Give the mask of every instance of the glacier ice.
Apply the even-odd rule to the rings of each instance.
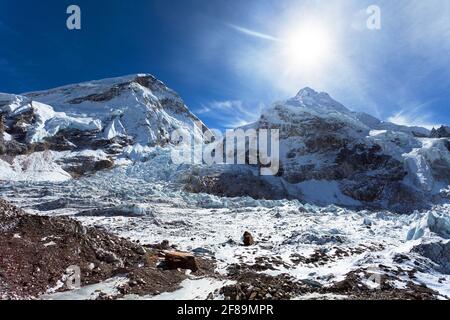
[[[407,236],[407,240],[417,240],[424,237],[430,237],[434,234],[444,239],[450,239],[450,216],[449,212],[432,212],[427,213],[423,218],[410,229]]]

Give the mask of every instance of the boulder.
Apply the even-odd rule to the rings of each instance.
[[[193,254],[175,251],[165,251],[165,266],[170,270],[183,269],[190,270],[196,272],[199,268],[196,260]]]
[[[255,244],[255,242],[253,238],[253,237],[250,232],[245,232],[243,236],[243,242],[245,246],[251,246]]]

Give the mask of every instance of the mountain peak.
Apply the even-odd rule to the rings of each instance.
[[[320,101],[325,102],[323,101],[335,102],[328,93],[324,92],[319,92],[309,87],[304,87],[306,88],[301,89],[295,97],[294,99],[295,99],[299,101],[309,101],[307,100],[316,101]]]
[[[296,106],[316,109],[333,110],[345,113],[351,112],[341,104],[332,98],[328,93],[324,92],[319,92],[309,87],[304,87],[306,88],[301,89],[295,97],[288,100],[287,99],[287,103]]]
[[[431,132],[431,137],[434,138],[446,138],[450,137],[450,127],[442,125],[441,127],[437,129],[433,127],[432,131]]]
[[[79,128],[81,122],[91,124],[87,126],[83,126],[82,131],[97,131],[96,136],[110,140],[114,138],[121,139],[128,139],[131,145],[139,144],[144,147],[165,146],[170,142],[170,132],[179,128],[190,130],[192,122],[200,121],[195,115],[191,113],[178,94],[152,75],[140,73],[73,84],[43,91],[27,93],[12,101],[0,97],[0,108],[2,104],[1,100],[7,100],[9,109],[21,107],[32,108],[24,102],[32,101],[41,104],[36,112],[41,122],[34,125],[43,133],[37,136],[38,142],[58,134],[60,128],[66,129]],[[33,132],[29,136],[36,136]],[[51,133],[47,130],[51,128]]]
[[[306,88],[301,89],[296,96],[297,97],[299,98],[310,97],[314,96],[318,94],[315,90],[309,87],[304,87]]]

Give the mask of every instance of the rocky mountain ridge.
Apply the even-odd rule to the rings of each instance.
[[[278,129],[280,133],[280,161],[281,167],[278,179],[260,177],[255,179],[254,173],[245,174],[239,173],[235,178],[232,168],[223,173],[205,174],[191,180],[192,185],[188,187],[198,192],[211,192],[221,195],[243,196],[248,194],[245,181],[257,187],[250,192],[262,198],[295,199],[313,203],[335,204],[359,207],[387,208],[397,211],[408,211],[427,206],[431,203],[447,197],[447,191],[450,180],[450,140],[443,138],[430,138],[430,132],[424,128],[400,126],[395,124],[381,121],[369,115],[351,111],[325,93],[320,93],[306,87],[293,98],[277,103],[265,110],[257,122],[247,126],[243,129]],[[227,183],[230,179],[235,182],[231,184]]]
[[[168,146],[170,139],[170,133],[177,129],[192,132],[193,122],[202,122],[191,113],[177,94],[151,75],[140,74],[70,85],[50,90],[19,95],[0,94],[0,165],[3,169],[0,179],[26,180],[40,178],[29,170],[29,163],[36,169],[49,174],[49,176],[42,175],[42,179],[57,180],[64,180],[113,167],[118,160],[129,161],[142,161],[151,148]],[[195,139],[203,139],[193,132]]]
[[[381,121],[367,114],[349,110],[326,93],[304,87],[295,97],[277,103],[263,111],[258,121],[243,128],[266,129],[278,129],[280,133],[280,170],[277,177],[260,177],[254,166],[186,166],[180,181],[188,192],[207,193],[228,197],[247,196],[258,199],[293,199],[326,205],[331,203],[353,207],[386,208],[398,211],[410,211],[447,199],[450,180],[450,144],[445,126],[431,133],[425,128],[403,126]],[[143,163],[170,147],[170,134],[177,129],[192,135],[197,142],[204,139],[200,131],[193,129],[193,123],[201,121],[192,114],[177,94],[151,75],[140,74],[70,85],[50,90],[19,95],[0,94],[0,179],[8,181],[63,181],[120,165],[133,166],[137,162]],[[167,166],[171,165],[168,157],[162,156]]]

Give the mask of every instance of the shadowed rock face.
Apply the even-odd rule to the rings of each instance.
[[[411,191],[398,185],[407,175],[407,171],[403,163],[383,151],[382,147],[369,141],[364,141],[365,136],[362,130],[339,121],[333,122],[329,119],[324,120],[315,116],[295,117],[287,115],[280,107],[275,107],[286,124],[273,124],[265,117],[257,124],[258,128],[280,129],[281,149],[281,166],[279,177],[292,185],[312,180],[338,181],[343,194],[361,202],[373,204],[386,198],[393,199],[388,203],[397,206],[395,194],[401,194]],[[242,196],[269,199],[297,198],[302,199],[302,195],[289,192],[284,188],[278,188],[261,177],[227,173],[216,176],[204,176],[188,184],[187,189],[194,192],[206,192],[229,197]],[[301,160],[308,157],[312,159],[307,162]]]
[[[105,139],[100,137],[98,131],[86,131],[70,129],[61,130],[57,134],[43,139],[41,142],[31,143],[27,141],[28,131],[35,120],[35,116],[33,112],[28,112],[16,118],[10,118],[8,127],[3,126],[3,130],[0,134],[0,156],[3,161],[11,162],[17,156],[21,155],[25,156],[37,152],[56,151],[54,152],[93,150],[104,150],[106,154],[110,154],[110,158],[99,159],[94,156],[82,155],[63,157],[57,161],[65,171],[69,173],[74,177],[79,177],[86,174],[114,167],[113,155],[117,153],[117,147],[122,148],[129,144],[131,140],[117,138],[111,139]],[[12,138],[6,142],[3,137],[3,132],[5,132]]]
[[[96,94],[92,94],[84,97],[78,98],[73,99],[68,101],[67,103],[77,105],[75,104],[80,104],[87,101],[94,102],[104,102],[109,101],[118,96],[121,92],[127,86],[123,85],[117,85],[119,86],[115,86],[104,92]]]
[[[248,196],[255,199],[278,200],[289,198],[289,196],[283,188],[270,183],[262,177],[255,176],[249,172],[242,172],[238,173],[226,172],[212,176],[208,175],[204,176],[200,176],[190,175],[184,182],[186,191],[194,193],[208,193],[228,197],[235,197]]]
[[[17,96],[10,96],[11,101],[2,103],[3,107],[0,117],[1,122],[0,147],[0,158],[8,163],[13,163],[15,157],[20,156],[27,156],[36,152],[46,152],[50,151],[61,152],[76,152],[86,150],[104,150],[113,154],[113,150],[108,148],[118,145],[122,147],[128,145],[128,141],[118,141],[114,139],[109,140],[102,138],[100,130],[61,129],[54,134],[44,138],[35,143],[31,138],[41,124],[39,123],[42,111],[39,105],[34,105],[32,101],[27,99],[17,100]],[[75,177],[105,169],[113,168],[114,162],[112,158],[97,159],[95,156],[86,155],[82,155],[61,157],[57,162],[69,173]],[[18,103],[22,104],[19,109],[12,111],[7,107]],[[4,140],[4,134],[8,134],[9,140]],[[25,110],[24,112],[20,112],[20,108]]]
[[[446,126],[442,126],[438,129],[433,128],[430,135],[431,138],[450,138],[450,127]]]
[[[14,156],[28,153],[32,147],[26,144],[26,140],[28,128],[30,126],[35,122],[35,114],[31,111],[25,112],[20,114],[13,118],[8,118],[6,114],[2,114],[0,110],[0,155],[7,155]],[[4,133],[9,134],[12,138],[11,140],[5,141],[4,137]]]
[[[342,185],[342,190],[344,194],[349,196],[354,199],[364,202],[374,202],[383,198],[385,189],[403,180],[407,174],[407,172],[402,163],[388,155],[382,153],[382,149],[378,144],[370,147],[362,144],[358,144],[351,149],[343,148],[339,153],[336,159],[336,176],[338,180],[347,180]]]
[[[61,160],[62,167],[65,171],[69,173],[75,178],[77,178],[90,173],[94,173],[98,171],[114,168],[114,162],[108,159],[102,160],[98,160],[94,158],[90,157],[85,157],[81,156],[79,157],[75,157]]]
[[[436,264],[435,268],[437,271],[447,275],[450,274],[450,241],[441,241],[439,242],[435,242],[423,243],[417,246],[413,250],[413,252],[416,252],[425,257],[429,259]]]

